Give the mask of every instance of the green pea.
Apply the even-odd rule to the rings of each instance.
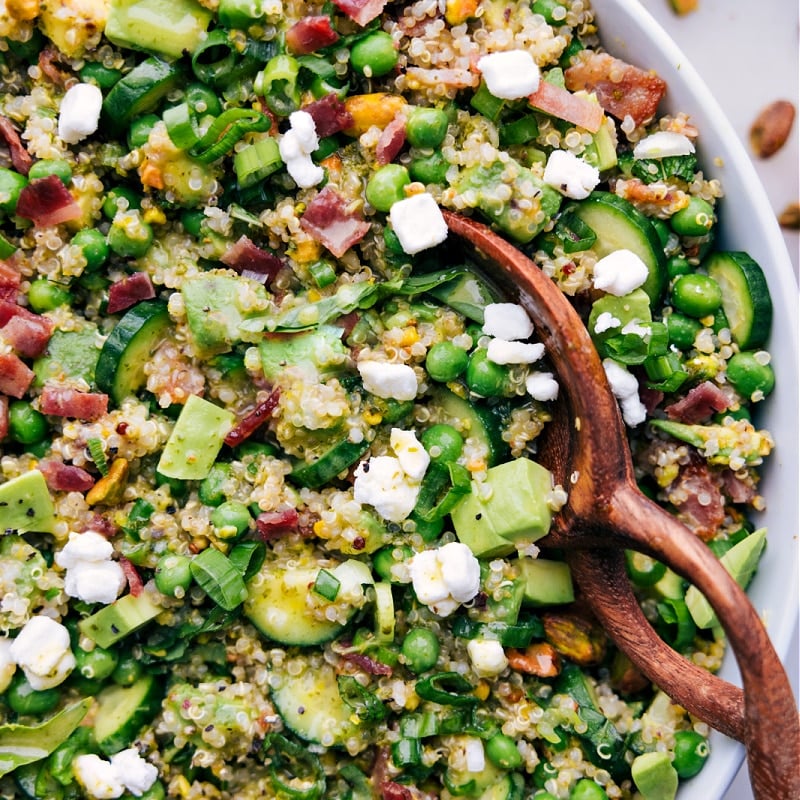
[[[430,456],[432,461],[446,463],[455,462],[462,453],[464,443],[463,436],[452,426],[441,422],[425,430],[421,437],[421,442]]]
[[[56,175],[65,185],[69,185],[72,179],[72,169],[70,165],[66,160],[60,159],[43,159],[34,163],[29,170],[28,177],[30,181]]]
[[[436,148],[440,146],[446,136],[449,120],[445,111],[435,108],[415,108],[411,113],[406,124],[406,134],[408,142],[414,147],[421,148]]]
[[[448,170],[450,166],[440,151],[437,150],[428,155],[415,154],[408,166],[410,176],[413,180],[426,184],[444,184],[446,180]]]
[[[387,164],[376,171],[370,178],[366,187],[366,199],[377,211],[388,212],[394,203],[405,198],[404,187],[410,183],[408,171],[404,166],[397,164]]]
[[[28,179],[24,176],[12,170],[5,168],[0,168],[0,209],[7,214],[14,214],[21,190],[28,184]]]
[[[413,552],[410,547],[406,546],[387,545],[376,552],[373,556],[372,562],[373,568],[382,580],[390,582],[396,582],[391,572],[392,567],[406,560],[412,556]]]
[[[672,256],[667,261],[667,271],[670,278],[671,279],[691,273],[693,269],[686,258],[683,256]]]
[[[709,276],[701,274],[688,274],[679,277],[672,288],[671,299],[672,305],[680,311],[689,316],[699,318],[712,314],[718,309],[722,301],[722,293],[719,284]]]
[[[199,116],[207,115],[218,116],[222,113],[222,105],[220,100],[213,90],[205,84],[198,82],[191,82],[187,88],[185,94],[185,99],[191,111]]]
[[[41,715],[52,711],[59,703],[61,691],[58,687],[42,690],[34,690],[22,672],[18,671],[14,676],[5,694],[6,701],[11,710],[20,715]]]
[[[93,228],[87,228],[79,231],[72,237],[71,244],[80,248],[86,261],[86,268],[90,271],[94,271],[100,269],[105,263],[108,257],[109,251],[109,247],[105,237],[100,230]]]
[[[192,579],[191,566],[191,557],[181,554],[169,553],[162,556],[157,563],[155,570],[155,580],[156,588],[163,594],[173,597],[183,597],[191,584]]]
[[[467,385],[471,391],[484,397],[490,397],[503,396],[506,392],[509,382],[509,370],[506,366],[497,364],[488,359],[487,350],[483,348],[476,348],[469,358],[465,377]]]
[[[465,350],[449,341],[437,342],[429,349],[425,362],[426,370],[432,379],[441,382],[447,382],[455,380],[466,370],[469,358]]]
[[[754,352],[747,351],[738,353],[731,357],[727,363],[727,379],[741,397],[751,398],[757,392],[764,396],[770,394],[774,388],[775,382],[775,374],[769,363],[762,363],[759,357]]]
[[[22,444],[27,445],[38,443],[44,439],[48,431],[47,421],[44,415],[24,400],[16,400],[9,403],[8,416],[9,431],[13,439]]]
[[[503,769],[512,770],[520,767],[523,763],[523,758],[519,751],[513,738],[502,733],[497,733],[486,742],[485,749],[486,756],[494,765]]]
[[[107,193],[102,207],[103,213],[108,220],[113,220],[118,211],[125,211],[131,209],[139,209],[141,206],[141,195],[134,190],[125,186],[116,186]]]
[[[674,736],[675,740],[673,766],[681,779],[687,779],[693,777],[699,773],[709,756],[710,751],[706,737],[692,730],[677,731]]]
[[[570,800],[608,800],[608,796],[604,789],[593,780],[586,778],[579,780],[572,789],[569,796]]]
[[[699,197],[692,197],[686,207],[676,212],[670,219],[670,224],[673,230],[680,236],[687,236],[692,237],[706,235],[714,224],[714,210],[710,203]]]
[[[212,524],[216,529],[217,535],[223,538],[235,538],[243,534],[248,528],[252,520],[248,507],[242,503],[235,501],[226,501],[220,505],[211,513],[210,520]]]
[[[147,143],[151,132],[160,119],[157,114],[147,114],[133,120],[128,131],[127,140],[128,146],[132,149],[140,147]]]
[[[224,485],[230,474],[231,469],[229,464],[222,462],[214,463],[205,479],[202,480],[198,488],[198,494],[199,498],[203,504],[216,507],[222,504],[225,500]]]
[[[153,229],[148,223],[144,221],[139,213],[135,211],[134,212],[118,214],[108,231],[107,241],[110,248],[114,253],[123,258],[139,258],[145,255],[149,249],[154,237]]]
[[[109,89],[123,76],[120,70],[109,68],[98,62],[87,62],[81,69],[79,73],[82,82],[96,84],[99,88],[104,90]]]
[[[409,669],[416,674],[424,672],[436,666],[440,650],[440,645],[437,636],[427,628],[413,628],[408,632],[403,641],[401,652]]]
[[[388,73],[397,65],[398,55],[392,36],[383,31],[376,31],[366,36],[353,45],[351,52],[351,63],[354,69],[367,77],[380,77]]]
[[[688,350],[694,346],[695,337],[702,329],[702,325],[696,320],[676,312],[669,315],[666,319],[669,341],[681,350]]]
[[[415,524],[416,531],[427,544],[435,540],[442,534],[444,527],[444,522],[443,518],[431,520],[426,520],[421,518],[413,512],[409,517]]]
[[[76,669],[85,679],[101,681],[111,676],[118,664],[119,658],[117,652],[97,646],[92,651],[86,651],[79,647],[75,649]]]
[[[70,293],[59,285],[44,278],[40,278],[31,283],[28,295],[28,299],[31,309],[37,313],[41,313],[54,310],[60,306],[70,304],[72,298]]]
[[[140,661],[129,653],[120,657],[118,663],[111,676],[115,684],[122,686],[131,686],[140,678],[143,672],[143,667]]]
[[[563,7],[563,3],[558,0],[535,0],[531,7],[532,11],[536,14],[543,16],[546,22],[551,25],[556,24],[563,24],[564,18],[562,15],[560,22],[553,16],[553,12],[557,9]]]
[[[206,218],[204,213],[201,211],[184,211],[181,215],[180,220],[186,232],[195,237],[199,237],[201,233],[201,227]]]

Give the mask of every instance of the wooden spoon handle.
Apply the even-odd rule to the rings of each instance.
[[[719,678],[689,661],[667,645],[656,633],[643,613],[627,579],[622,550],[595,550],[581,549],[566,552],[576,584],[609,635],[642,673],[685,709],[727,736],[743,741],[745,734],[744,711],[744,696],[741,688]]]
[[[744,689],[744,734],[751,781],[756,798],[800,798],[800,720],[797,707],[787,675],[758,615],[747,596],[705,545],[676,519],[646,498],[633,487],[620,486],[611,500],[607,518],[615,532],[627,538],[630,546],[659,558],[700,589],[715,611],[725,631],[738,662]]]

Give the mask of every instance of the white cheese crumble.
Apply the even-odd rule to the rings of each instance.
[[[485,752],[483,741],[477,737],[468,737],[464,743],[464,752],[466,771],[470,773],[479,773],[484,771],[486,767]]]
[[[635,320],[630,320],[621,330],[621,334],[632,334],[642,338],[648,337],[651,333],[651,327],[646,325],[641,325]]]
[[[73,770],[76,778],[90,797],[99,800],[106,800],[119,797],[124,793],[125,788],[112,764],[108,761],[95,754],[81,754],[73,762]]]
[[[390,434],[390,445],[405,472],[412,480],[421,481],[430,463],[430,456],[418,439],[413,431],[406,431],[393,427]]]
[[[614,328],[620,327],[621,321],[610,312],[603,312],[597,316],[593,333],[599,334]]]
[[[94,133],[98,128],[103,99],[102,91],[95,85],[87,83],[78,83],[69,88],[61,102],[58,123],[58,136],[65,142],[69,144],[75,144]]]
[[[390,208],[389,215],[392,227],[404,252],[411,255],[440,244],[447,238],[448,229],[441,210],[432,195],[422,192],[395,202]]]
[[[477,63],[478,69],[481,73],[486,84],[488,91],[497,98],[513,100],[529,96],[538,90],[540,79],[540,69],[529,52],[522,50],[512,50],[501,52],[491,53],[480,58]]]
[[[416,504],[420,487],[419,482],[410,480],[398,458],[391,456],[376,456],[360,463],[354,474],[354,498],[358,503],[372,505],[382,518],[392,522],[401,522],[410,514]]]
[[[482,677],[491,677],[499,675],[509,665],[502,646],[499,641],[486,639],[473,639],[468,642],[467,650],[474,669]]]
[[[401,401],[409,401],[415,399],[418,387],[416,375],[412,367],[402,364],[365,360],[357,364],[366,391],[385,399],[395,399]]]
[[[639,386],[636,377],[624,367],[611,359],[605,359],[602,363],[612,392],[619,402],[624,421],[628,426],[633,427],[643,422],[646,418],[646,408],[641,402],[638,394]]]
[[[616,296],[623,296],[642,286],[649,275],[648,268],[638,255],[627,249],[620,249],[598,260],[594,267],[593,283],[595,288]]]
[[[635,159],[655,159],[676,156],[688,155],[695,152],[695,147],[691,140],[683,134],[669,131],[659,131],[642,139],[634,145],[633,154]]]
[[[529,343],[514,341],[513,342],[495,338],[490,341],[487,348],[487,358],[494,363],[503,365],[512,364],[531,364],[542,358],[545,349],[543,343]]]
[[[508,341],[525,340],[533,334],[534,326],[525,309],[521,305],[513,303],[495,303],[484,306],[484,321],[482,329],[483,333],[496,338]]]
[[[113,548],[110,542],[101,535],[91,530],[84,533],[71,533],[68,542],[55,557],[56,564],[66,569],[65,590],[69,596],[76,597],[85,602],[109,604],[115,601],[125,585],[125,575],[120,565],[111,559]]]
[[[548,158],[543,177],[544,182],[566,196],[578,200],[586,198],[600,182],[600,173],[597,167],[593,166],[569,151],[559,150],[554,150]]]
[[[22,668],[26,678],[34,690],[41,691],[60,685],[74,669],[76,661],[70,647],[69,633],[65,626],[47,616],[35,616],[28,621],[11,644],[9,650],[10,656],[17,665]]]
[[[16,663],[11,654],[11,645],[13,640],[7,637],[0,637],[0,693],[5,692],[9,685],[16,670]]]
[[[299,188],[310,188],[319,184],[324,178],[324,169],[312,161],[311,154],[319,147],[319,143],[314,120],[308,112],[300,110],[292,113],[289,118],[291,128],[284,133],[279,142],[279,153],[287,168],[288,172]]]
[[[443,617],[449,616],[461,603],[468,602],[478,593],[480,585],[480,568],[479,563],[468,546],[458,542],[451,542],[437,549],[423,551],[414,555],[409,562],[409,572],[415,593],[419,601],[427,605],[437,615]]]
[[[546,402],[556,400],[558,396],[559,387],[552,373],[548,372],[531,372],[526,379],[526,390],[532,398],[541,402]]]
[[[158,777],[158,769],[143,758],[134,746],[110,756],[110,762],[127,791],[137,797],[141,796],[153,786]]]

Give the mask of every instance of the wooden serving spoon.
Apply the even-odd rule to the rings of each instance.
[[[612,638],[644,674],[684,708],[746,746],[751,783],[756,798],[796,800],[800,797],[800,718],[787,675],[748,596],[697,536],[662,508],[645,497],[637,488],[625,429],[599,357],[581,318],[556,285],[527,257],[485,225],[451,212],[443,211],[450,232],[468,244],[496,282],[527,309],[559,378],[560,394],[554,417],[539,440],[537,458],[569,493],[567,503],[554,518],[552,530],[542,544],[565,549],[578,586]],[[700,589],[714,609],[726,633],[740,668],[744,691],[691,664],[659,639],[642,613],[630,587],[622,560],[624,547],[656,557]]]

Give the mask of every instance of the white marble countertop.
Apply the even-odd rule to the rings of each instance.
[[[790,139],[778,153],[766,160],[755,158],[749,144],[749,128],[762,108],[773,100],[786,99],[800,107],[798,84],[798,0],[767,0],[755,5],[749,0],[698,0],[698,10],[684,16],[677,16],[671,9],[669,0],[641,0],[644,7],[654,16],[677,43],[712,91],[750,154],[774,210],[778,214],[790,203],[800,200],[800,158],[798,151],[800,120],[796,118]],[[745,765],[726,794],[724,800],[753,800]],[[797,277],[800,267],[800,232],[784,230],[784,237]],[[796,633],[787,665],[798,698],[798,639]]]

